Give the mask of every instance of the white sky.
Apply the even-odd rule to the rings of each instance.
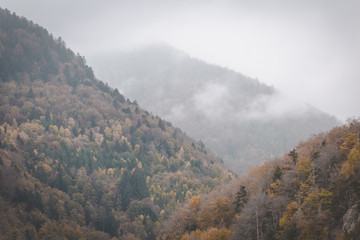
[[[122,50],[141,44],[152,42],[165,42],[194,56],[203,60],[233,69],[277,88],[295,98],[307,102],[324,111],[344,120],[349,117],[360,116],[360,0],[225,0],[221,1],[209,0],[152,0],[131,0],[127,1],[103,0],[0,0],[0,7],[6,8],[43,26],[56,37],[61,36],[71,49],[87,57],[106,51]]]

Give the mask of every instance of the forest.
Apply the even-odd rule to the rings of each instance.
[[[179,129],[172,127],[170,123],[141,109],[136,102],[132,102],[124,97],[117,89],[113,89],[95,78],[92,70],[86,63],[85,58],[69,50],[62,39],[56,39],[43,28],[6,10],[0,10],[0,92],[1,96],[0,117],[0,191],[1,195],[0,228],[0,235],[7,239],[109,239],[113,237],[124,239],[154,239],[159,233],[162,222],[174,209],[193,196],[202,193],[208,193],[216,186],[236,176],[232,172],[228,171],[217,157],[201,143],[191,139]]]
[[[360,119],[350,119],[347,124],[333,129],[327,133],[315,135],[306,141],[300,144],[281,158],[266,162],[263,166],[251,169],[249,173],[213,190],[211,193],[192,197],[184,206],[180,208],[168,219],[164,233],[167,239],[279,239],[283,240],[296,239],[321,239],[356,240],[360,235],[360,210],[359,206],[360,194],[359,188],[360,184]]]
[[[247,239],[319,239],[356,240],[360,234],[360,119],[351,119],[344,125],[336,127],[325,133],[318,134],[301,143],[282,157],[268,161],[240,176],[225,167],[222,160],[218,157],[201,141],[194,140],[169,122],[142,109],[136,101],[131,101],[115,89],[96,78],[91,67],[87,65],[85,58],[69,49],[61,38],[54,38],[46,29],[7,10],[0,8],[0,239],[183,239]]]

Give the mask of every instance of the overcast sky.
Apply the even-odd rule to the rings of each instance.
[[[139,45],[154,42],[163,42],[171,45],[205,61],[233,69],[277,88],[293,97],[307,102],[318,108],[343,120],[353,116],[360,116],[360,0],[225,0],[221,1],[209,0],[141,0],[120,1],[116,0],[0,0],[0,7],[6,8],[43,26],[56,37],[61,36],[71,49],[87,57],[100,53],[126,49]]]

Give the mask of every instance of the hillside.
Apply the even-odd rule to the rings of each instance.
[[[163,237],[167,239],[239,239],[248,240],[255,239],[278,240],[312,239],[323,240],[327,239],[348,240],[359,240],[360,231],[360,119],[353,119],[346,125],[334,128],[326,134],[319,134],[298,145],[297,147],[281,158],[267,162],[262,166],[253,169],[246,175],[214,190],[211,194],[193,197],[186,206],[178,210],[167,222]]]
[[[126,99],[117,89],[113,89],[97,79],[83,57],[69,50],[61,38],[56,39],[43,28],[6,10],[0,9],[0,214],[0,239],[109,239],[113,237],[121,239],[154,239],[159,232],[163,221],[174,209],[193,196],[209,192],[232,175],[212,153],[200,142],[194,141],[177,128],[172,127],[170,123],[141,109],[136,103]]]
[[[136,101],[146,109],[170,121],[176,126],[182,129],[195,139],[200,139],[224,159],[225,164],[236,171],[244,173],[249,167],[259,165],[267,159],[282,156],[289,148],[294,148],[299,141],[304,140],[315,133],[328,130],[339,124],[336,119],[308,105],[300,103],[295,103],[291,97],[285,97],[274,88],[226,68],[208,64],[200,60],[192,58],[185,53],[165,45],[156,45],[137,49],[132,51],[98,55],[90,59],[98,75],[108,81],[111,86],[116,86],[120,91]]]

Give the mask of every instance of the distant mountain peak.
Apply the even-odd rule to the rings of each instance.
[[[201,139],[225,160],[226,164],[240,171],[274,156],[280,156],[300,141],[317,132],[326,131],[339,123],[335,118],[319,111],[305,103],[299,102],[274,88],[232,70],[204,62],[170,46],[161,44],[148,46],[131,51],[109,55],[100,55],[92,60],[95,71],[103,79],[107,79],[110,85],[115,86],[123,91],[129,97],[138,101],[141,106],[150,111],[169,120],[186,131],[194,138]]]

